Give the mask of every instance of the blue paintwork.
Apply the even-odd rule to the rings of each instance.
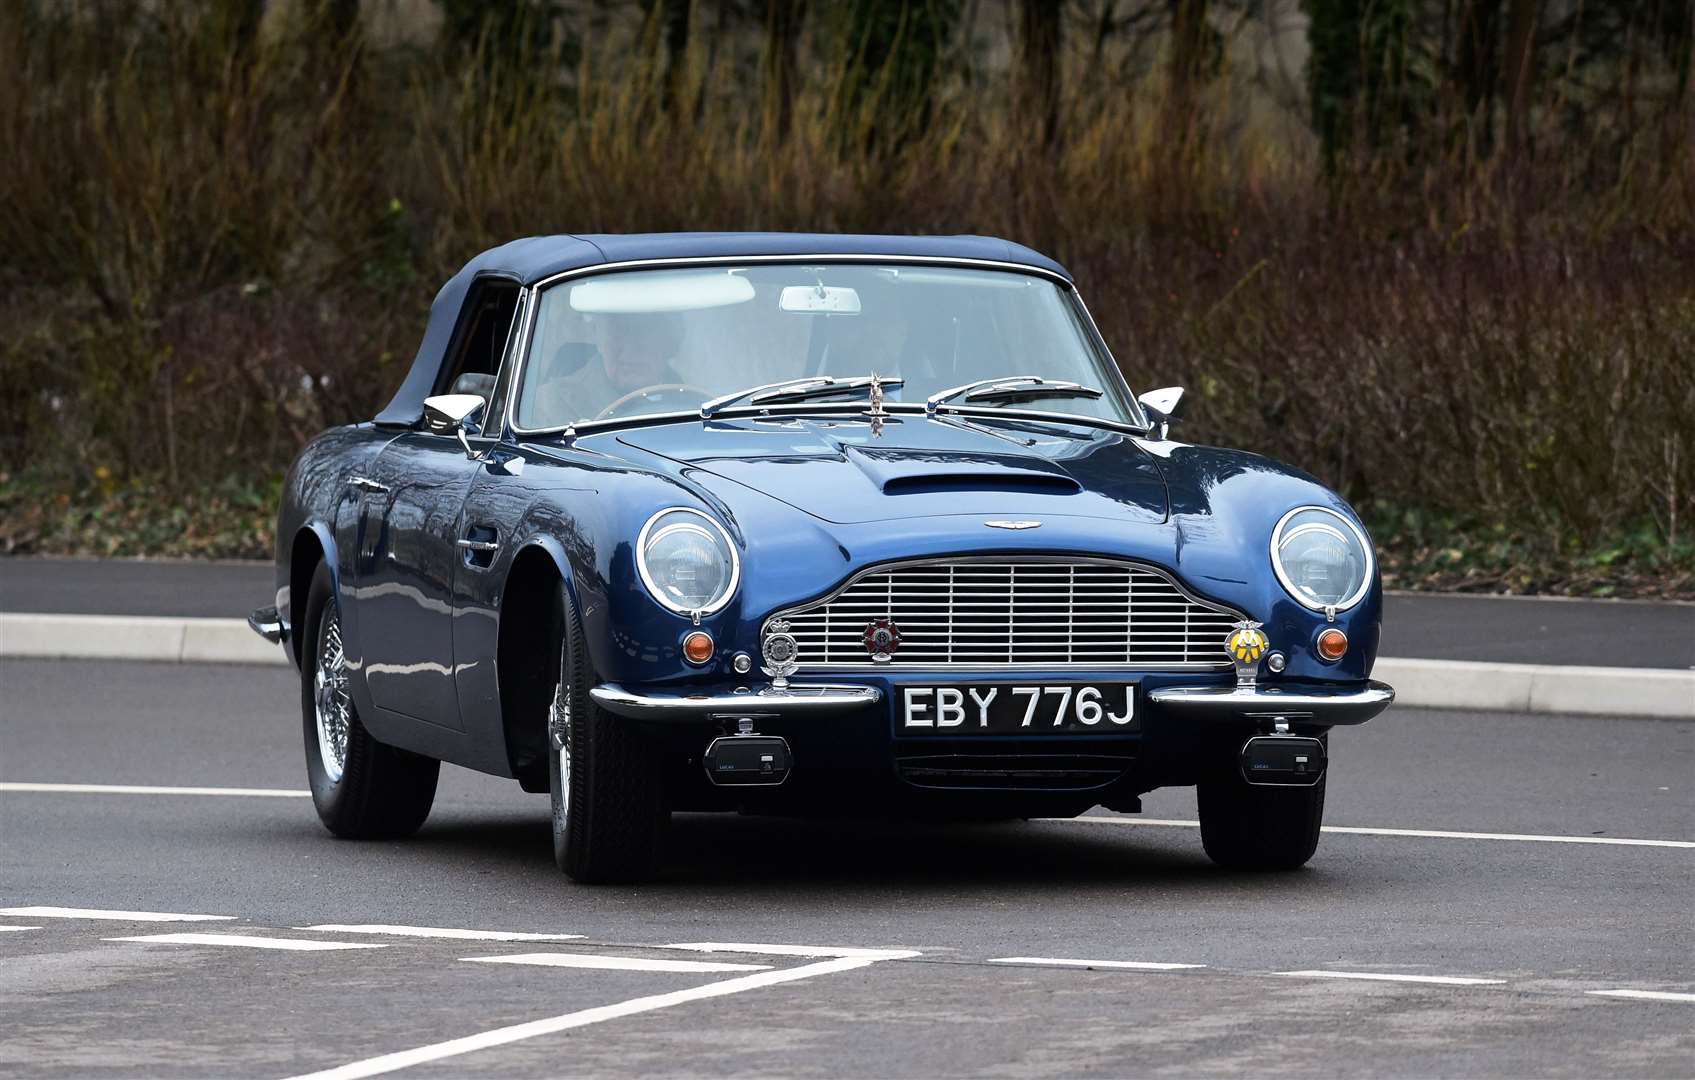
[[[936,555],[1054,553],[1123,557],[1163,567],[1193,593],[1259,619],[1290,662],[1279,682],[1358,687],[1370,674],[1380,632],[1381,586],[1336,619],[1352,644],[1341,664],[1322,664],[1310,648],[1325,618],[1295,602],[1276,581],[1269,560],[1270,531],[1286,510],[1305,505],[1327,506],[1357,521],[1347,503],[1310,476],[1266,458],[1238,451],[1147,440],[1088,427],[1026,421],[893,417],[880,435],[857,417],[693,420],[537,440],[489,431],[490,460],[470,461],[452,438],[427,433],[404,419],[415,382],[429,386],[453,320],[449,284],[438,299],[417,369],[380,422],[333,429],[309,443],[290,471],[278,513],[278,612],[291,622],[301,537],[312,534],[335,570],[357,708],[378,739],[499,775],[513,775],[506,731],[519,718],[503,717],[497,654],[510,574],[520,553],[546,558],[580,610],[598,677],[631,689],[748,685],[728,667],[737,650],[759,657],[759,628],[771,613],[826,594],[855,572],[883,562]],[[670,506],[700,507],[725,524],[744,561],[741,588],[704,626],[718,644],[717,658],[703,670],[683,663],[679,645],[693,625],[651,600],[635,573],[633,539],[651,514]],[[606,238],[524,240],[480,257],[466,272],[504,272],[527,281],[560,269],[664,250],[671,254],[870,250],[1012,260],[1063,273],[1036,253],[981,238],[909,239],[699,236],[617,244]],[[806,764],[886,766],[893,742],[892,705],[902,681],[934,685],[935,675],[881,673],[830,678],[880,686],[892,706],[802,729],[778,721]],[[1137,730],[1120,738],[1145,758],[1143,788],[1192,777],[1195,735],[1145,711]],[[1102,680],[1138,679],[1144,687],[1231,682],[1224,672],[1103,674]],[[495,530],[501,549],[483,566],[453,544],[473,526]],[[1016,533],[983,527],[985,518],[1038,518],[1042,528]],[[1016,681],[1088,681],[1086,671],[1020,672]],[[355,475],[389,486],[386,496],[363,493],[348,484]],[[525,461],[517,476],[501,465],[515,454]],[[927,482],[940,472],[950,477],[940,490]],[[543,633],[543,628],[507,627],[505,633]]]

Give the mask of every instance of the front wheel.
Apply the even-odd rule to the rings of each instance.
[[[1319,839],[1325,798],[1325,779],[1310,787],[1251,786],[1233,769],[1228,774],[1200,782],[1197,797],[1203,847],[1212,861],[1225,868],[1255,870],[1294,870],[1305,864],[1313,856]]]
[[[649,878],[655,869],[668,814],[659,759],[642,736],[631,724],[598,708],[588,693],[594,679],[579,619],[568,594],[561,585],[560,646],[556,687],[547,718],[553,854],[560,871],[581,883],[631,882]]]
[[[364,727],[348,690],[349,670],[344,650],[339,606],[327,565],[320,562],[313,576],[304,609],[301,684],[305,753],[313,803],[324,825],[337,836],[353,839],[392,838],[411,834],[423,824],[433,803],[440,762],[378,742]]]

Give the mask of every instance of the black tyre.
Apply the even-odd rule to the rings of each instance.
[[[1294,870],[1305,864],[1314,854],[1319,839],[1324,805],[1325,779],[1311,787],[1251,786],[1234,770],[1227,774],[1199,783],[1197,794],[1203,846],[1211,860],[1226,868],[1252,870]]]
[[[598,709],[588,693],[595,680],[575,608],[562,585],[558,672],[548,718],[549,771],[554,859],[560,870],[575,881],[586,883],[633,882],[653,876],[668,817],[660,760],[630,722]]]
[[[421,826],[431,809],[439,771],[439,761],[380,743],[371,736],[362,723],[347,688],[348,673],[342,647],[340,614],[328,567],[321,561],[313,576],[301,620],[301,694],[306,761],[313,802],[324,825],[336,836],[353,839],[392,838],[411,834]]]

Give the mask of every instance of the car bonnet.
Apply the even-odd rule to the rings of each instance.
[[[1078,425],[1006,420],[970,421],[905,414],[874,425],[862,415],[754,418],[708,422],[683,422],[620,432],[618,442],[684,466],[704,470],[785,502],[821,520],[841,524],[949,514],[1016,516],[1054,514],[1154,523],[1167,520],[1167,488],[1156,461],[1127,436]]]

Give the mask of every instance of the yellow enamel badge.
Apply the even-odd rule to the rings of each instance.
[[[1255,663],[1262,657],[1269,647],[1268,639],[1258,624],[1239,624],[1227,637],[1225,644],[1227,653],[1238,663]]]

